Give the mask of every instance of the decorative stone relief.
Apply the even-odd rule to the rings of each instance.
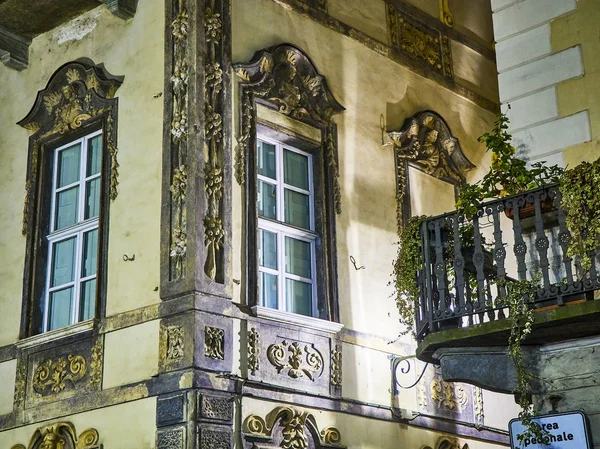
[[[99,435],[96,429],[88,429],[83,431],[78,437],[74,426],[69,422],[61,422],[38,428],[33,434],[27,447],[21,444],[14,445],[11,449],[96,449],[100,448],[99,439]]]
[[[37,393],[42,395],[62,392],[68,386],[75,389],[77,382],[84,377],[87,371],[87,363],[85,358],[80,355],[69,355],[65,357],[59,357],[55,360],[49,359],[39,364],[35,371],[33,379],[33,390]]]
[[[242,185],[245,181],[246,154],[250,151],[249,146],[256,131],[256,113],[255,102],[259,101],[277,109],[281,113],[323,130],[324,145],[327,145],[327,161],[334,189],[335,209],[337,213],[341,212],[339,188],[339,172],[337,164],[337,141],[335,137],[336,129],[332,117],[345,109],[335,99],[328,87],[325,78],[319,74],[307,55],[298,48],[288,44],[282,44],[258,52],[249,63],[234,65],[234,70],[240,79],[242,104],[241,119],[241,127],[235,159],[236,179]]]
[[[400,130],[387,132],[388,141],[384,146],[392,147],[395,155],[397,218],[398,231],[400,234],[410,215],[410,197],[406,194],[409,185],[408,174],[409,166],[417,169],[436,178],[454,185],[456,190],[466,182],[465,173],[475,167],[464,155],[456,138],[452,136],[449,128],[441,116],[431,111],[421,112],[406,120]]]
[[[166,430],[159,430],[157,434],[156,449],[183,449],[185,442],[185,428],[179,426],[178,428]]]
[[[475,402],[475,414],[476,422],[480,425],[484,425],[484,414],[483,397],[482,390],[479,386],[474,388]]]
[[[189,70],[188,57],[188,13],[182,0],[173,1],[174,18],[171,24],[172,46],[172,56],[171,91],[173,100],[171,107],[171,148],[172,166],[170,191],[172,212],[170,230],[170,250],[171,266],[170,274],[172,281],[181,278],[184,272],[183,261],[187,251],[187,223],[185,206],[187,193],[187,149],[188,127],[187,113],[188,109],[188,74]]]
[[[200,397],[200,413],[201,417],[213,420],[230,421],[233,419],[233,398],[231,398],[202,394]]]
[[[185,405],[186,403],[184,394],[181,394],[163,397],[159,397],[157,400],[156,413],[156,421],[158,426],[164,426],[184,421],[185,417]]]
[[[204,353],[206,357],[212,358],[218,360],[224,360],[224,330],[219,328],[213,327],[205,326],[205,344]]]
[[[440,31],[433,28],[420,21],[397,10],[394,5],[388,3],[387,10],[387,17],[391,46],[400,53],[407,55],[419,62],[428,68],[450,79],[453,79],[452,63],[452,59],[449,40]]]
[[[232,446],[231,436],[230,432],[210,429],[200,428],[200,449],[230,449]]]
[[[53,74],[44,90],[39,91],[34,105],[29,113],[18,124],[32,133],[30,140],[30,167],[25,188],[23,227],[23,235],[26,235],[29,221],[31,196],[36,190],[40,152],[44,141],[51,136],[65,134],[79,129],[95,119],[106,116],[106,126],[103,137],[111,159],[109,196],[111,200],[115,200],[118,194],[118,170],[116,136],[117,99],[115,97],[116,92],[122,83],[121,79],[111,76],[99,67],[85,62],[71,62],[62,66]]]
[[[307,448],[309,444],[307,436],[307,428],[311,427],[315,434],[319,436],[319,441],[315,441],[315,445],[319,446],[342,447],[341,442],[341,435],[338,429],[332,427],[328,427],[319,432],[315,417],[311,413],[286,406],[279,406],[272,410],[265,418],[255,415],[249,415],[244,421],[242,430],[246,436],[255,436],[272,439],[275,434],[275,428],[281,427],[282,440],[277,443],[282,449],[296,449]]]
[[[460,385],[455,385],[454,383],[442,381],[438,379],[433,379],[430,384],[431,398],[438,408],[446,408],[450,410],[456,410],[461,413],[467,404],[468,400],[464,387]]]
[[[253,376],[259,369],[259,334],[254,327],[248,332],[247,339],[247,349],[248,355],[247,359],[248,363],[248,369]]]
[[[92,347],[90,357],[90,371],[89,380],[90,384],[94,386],[98,389],[100,389],[102,380],[103,364],[103,342],[102,337],[98,337],[96,341]]]
[[[331,383],[335,388],[340,388],[342,384],[342,354],[340,345],[335,345],[331,352]]]
[[[454,19],[449,7],[449,0],[439,0],[440,18],[441,22],[450,27],[454,27]]]
[[[322,372],[324,363],[322,355],[313,346],[296,342],[289,343],[284,340],[282,343],[270,345],[267,350],[267,358],[272,365],[276,367],[278,374],[285,370],[288,376],[295,379],[300,378],[305,376],[311,380],[314,380],[314,376],[320,376]]]
[[[184,355],[184,326],[170,326],[166,328],[167,340],[167,358],[174,360],[182,359]]]

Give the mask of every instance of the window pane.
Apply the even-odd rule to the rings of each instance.
[[[85,219],[98,216],[99,214],[100,188],[100,178],[96,178],[86,183],[86,192],[85,215]]]
[[[48,326],[48,330],[51,330],[67,326],[71,323],[72,297],[73,293],[73,287],[53,292],[50,295]]]
[[[312,278],[311,273],[311,247],[310,243],[285,236],[285,266],[286,272],[310,279]]]
[[[272,179],[276,179],[276,149],[275,145],[260,141],[257,142],[258,152],[258,174],[266,176]]]
[[[84,234],[83,250],[82,267],[82,277],[85,277],[97,274],[97,257],[98,235],[98,231],[99,230],[95,229]]]
[[[286,307],[287,311],[308,316],[312,316],[312,285],[304,282],[286,279]]]
[[[259,265],[265,267],[277,270],[277,234],[260,229],[259,232],[259,246],[258,250],[259,252],[258,257],[259,261]]]
[[[80,158],[81,154],[80,147],[80,143],[60,151],[58,154],[58,175],[57,177],[58,183],[57,187],[61,187],[75,182],[79,180],[80,172]]]
[[[258,181],[258,214],[263,217],[275,219],[277,214],[276,197],[276,186],[262,181]]]
[[[79,321],[84,321],[93,318],[95,314],[94,311],[95,305],[96,283],[96,279],[91,279],[81,284],[81,292],[79,316]]]
[[[57,230],[78,223],[78,205],[79,187],[74,187],[58,193],[56,199],[56,214],[55,229]]]
[[[86,176],[90,176],[99,173],[101,170],[102,139],[101,134],[89,140],[88,141],[87,159]]]
[[[310,210],[309,206],[310,196],[287,189],[285,189],[285,222],[305,229],[310,229]]]
[[[308,161],[308,157],[288,150],[284,150],[284,179],[285,183],[289,184],[302,189],[309,190]]]
[[[276,309],[278,308],[277,301],[277,275],[274,275],[262,272],[259,272],[260,281],[259,286],[259,291],[260,303],[262,306]]]
[[[75,272],[75,254],[77,237],[73,237],[54,244],[53,249],[53,256],[51,276],[51,287],[58,286],[73,281]]]

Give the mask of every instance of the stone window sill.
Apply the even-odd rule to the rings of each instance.
[[[81,334],[90,331],[94,328],[94,320],[92,319],[69,326],[29,337],[19,340],[16,344],[17,348],[21,349],[25,349],[40,345],[57,340],[75,335]]]
[[[269,320],[287,324],[292,324],[301,327],[313,330],[318,330],[332,334],[336,334],[343,329],[344,325],[340,323],[333,322],[321,319],[302,315],[259,306],[253,306],[252,309],[254,316],[255,316]]]

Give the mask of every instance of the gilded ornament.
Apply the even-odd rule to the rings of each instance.
[[[316,432],[322,445],[333,447],[341,447],[341,435],[338,429],[331,427],[326,428],[319,432],[317,423],[313,414],[290,407],[286,406],[279,406],[272,410],[265,418],[255,415],[250,415],[244,420],[242,428],[243,432],[247,434],[264,437],[271,439],[274,437],[276,428],[281,428],[282,439],[279,443],[279,447],[283,449],[303,449],[307,448],[309,444],[307,435],[308,431],[307,427],[311,426]]]
[[[402,18],[399,20],[400,26],[400,38],[401,48],[407,52],[417,57],[426,61],[431,65],[441,68],[441,64],[439,64],[441,57],[439,46],[439,39],[422,31],[408,23]]]
[[[102,339],[100,336],[96,341],[91,350],[90,361],[90,377],[89,381],[91,385],[94,385],[100,388],[102,379],[103,361],[103,346]]]
[[[188,26],[189,28],[188,19],[188,14],[186,10],[182,8],[177,15],[173,21],[171,25],[171,30],[173,38],[176,43],[180,43],[186,39],[188,34]]]
[[[66,71],[66,79],[68,84],[72,84],[73,82],[81,80],[81,76],[80,72],[76,69],[72,68]],[[93,86],[90,86],[89,81],[86,83],[90,89]],[[89,79],[90,78],[94,78],[91,76],[87,78]]]
[[[342,383],[342,354],[340,345],[335,345],[331,352],[331,384],[335,387],[341,387]]]
[[[219,328],[213,327],[205,326],[205,356],[211,358],[218,360],[224,360],[224,330]]]
[[[23,127],[29,131],[34,134],[41,128],[41,125],[39,123],[35,122],[32,122],[25,124]]]
[[[68,355],[66,358],[60,357],[55,360],[49,359],[43,362],[36,368],[33,379],[33,390],[39,394],[44,394],[49,389],[54,393],[58,393],[64,390],[67,386],[67,381],[70,382],[72,387],[76,388],[76,383],[84,377],[87,371],[87,363],[85,358],[80,355]]]
[[[259,335],[255,328],[251,328],[247,335],[248,369],[253,376],[259,369]]]
[[[182,359],[184,355],[184,330],[183,326],[170,326],[166,328],[167,338],[167,350],[166,355],[168,359],[175,360]]]
[[[302,347],[300,343],[296,342],[289,344],[285,340],[282,343],[270,345],[267,350],[267,358],[272,365],[276,367],[278,374],[287,369],[287,375],[292,378],[297,379],[305,376],[314,382],[314,374],[320,376],[323,366],[323,357],[319,352],[309,345]]]
[[[449,8],[449,3],[448,5],[449,0],[439,0],[440,18],[441,22],[450,27],[454,27],[454,19],[452,14]]]
[[[222,81],[223,72],[219,63],[217,62],[213,62],[207,64],[205,68],[205,78],[207,85],[211,87],[214,93],[221,92],[223,79]]]
[[[461,386],[456,387],[454,383],[450,382],[447,382],[434,378],[431,382],[430,388],[431,392],[431,398],[438,406],[440,408],[444,407],[450,410],[454,410],[461,412],[466,404],[468,399],[463,387]]]
[[[185,201],[187,188],[187,174],[186,167],[182,165],[174,169],[172,181],[170,188],[172,195],[172,199],[175,204],[180,204]]]
[[[69,422],[59,422],[36,429],[31,438],[27,449],[98,449],[101,447],[99,443],[99,435],[96,429],[87,429],[78,436],[77,435],[74,425]],[[12,445],[12,449],[26,449],[23,444]]]
[[[220,14],[216,13],[213,14],[212,9],[207,7],[205,17],[205,29],[206,39],[207,43],[218,43],[221,37],[222,29],[222,23]]]

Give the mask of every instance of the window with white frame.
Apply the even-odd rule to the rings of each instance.
[[[300,150],[260,135],[257,139],[257,151],[258,267],[259,306],[310,316],[317,316],[317,293],[315,259],[315,243],[317,236],[315,229],[313,172],[312,155]]]
[[[96,305],[97,276],[102,154],[102,131],[97,131],[57,148],[53,152],[52,188],[49,229],[47,237],[48,249],[47,267],[43,303],[43,319],[42,330],[45,332],[94,318]]]

